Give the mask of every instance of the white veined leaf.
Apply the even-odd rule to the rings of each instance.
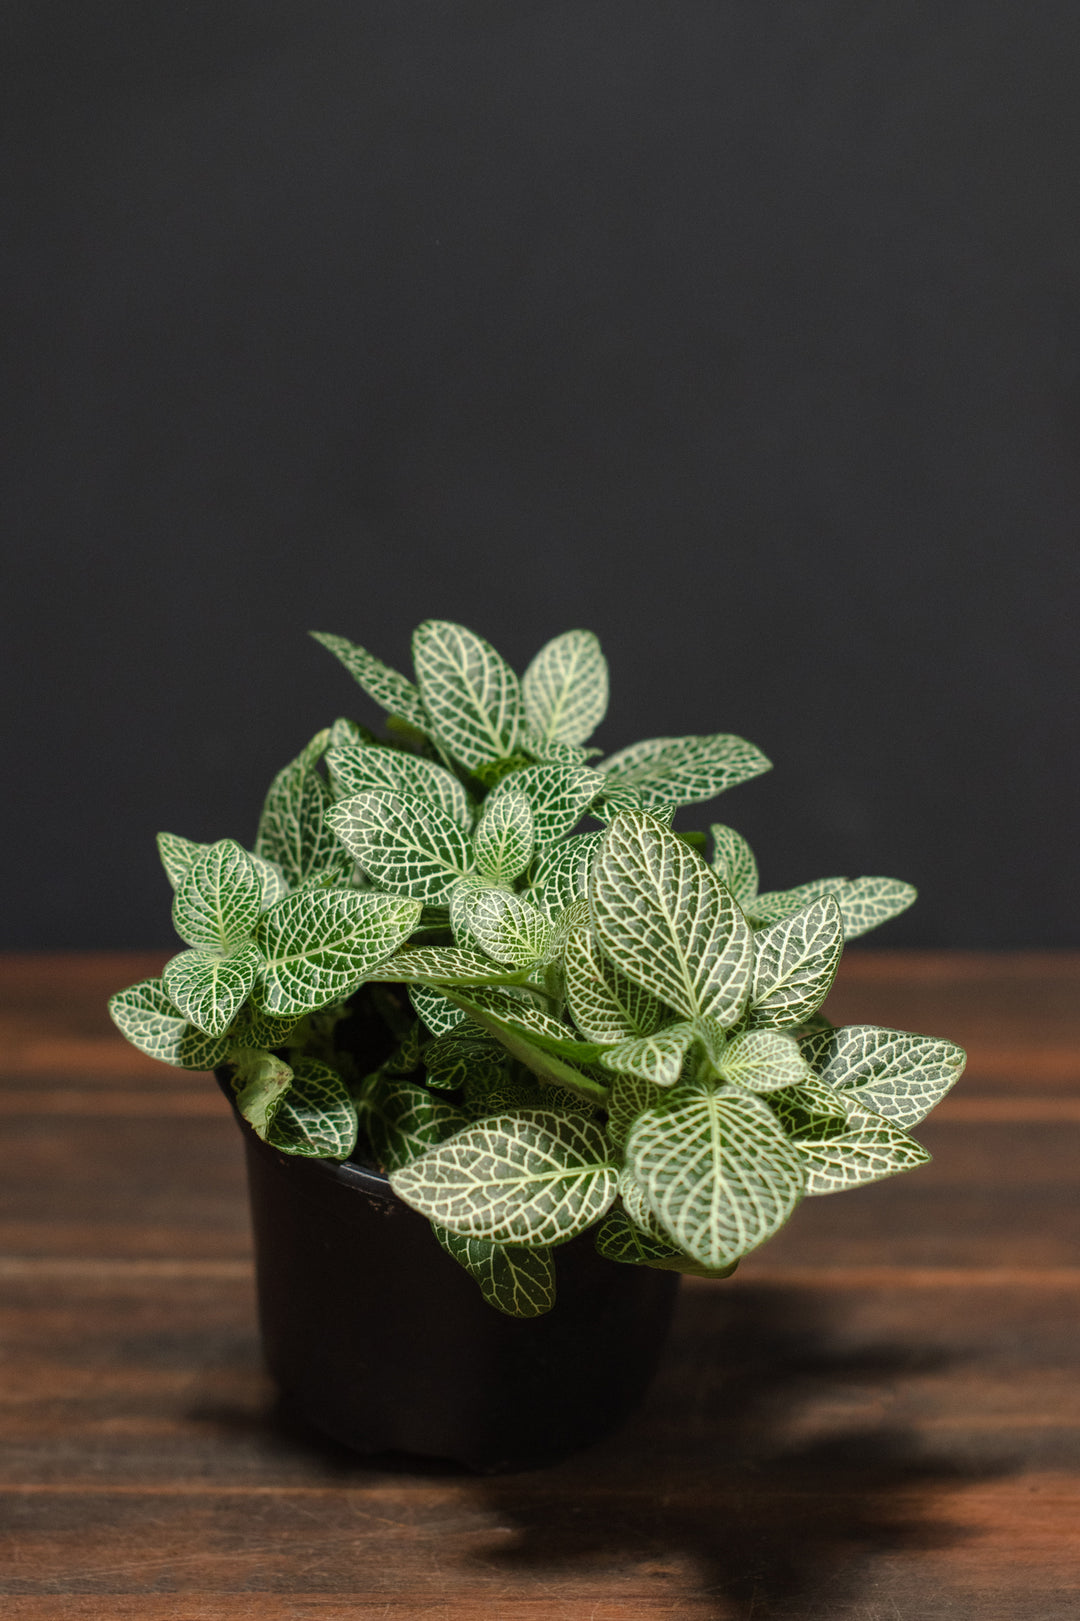
[[[532,660],[523,677],[523,696],[529,727],[544,741],[579,745],[585,742],[603,719],[607,709],[609,688],[607,664],[596,635],[586,630],[571,630],[548,642]]]
[[[719,1072],[729,1083],[752,1092],[769,1093],[800,1084],[810,1077],[810,1069],[794,1037],[773,1029],[756,1029],[736,1036],[727,1046],[722,1054]]]
[[[601,799],[595,808],[594,814],[598,817],[609,821],[622,811],[641,811],[644,807],[644,800],[641,792],[636,786],[621,783],[616,780],[607,782]],[[596,769],[603,774],[603,766],[599,765]]]
[[[587,923],[569,929],[565,949],[566,999],[575,1023],[588,1040],[601,1043],[617,1042],[651,1034],[661,1022],[664,1010],[655,997],[621,973],[602,953],[590,927]]]
[[[658,1239],[666,1239],[670,1242],[668,1236],[657,1221],[648,1204],[645,1191],[634,1175],[632,1169],[625,1164],[619,1171],[618,1191],[623,1208],[630,1220],[644,1232]]]
[[[237,1048],[231,1056],[235,1071],[231,1082],[238,1111],[262,1140],[266,1140],[276,1115],[292,1084],[293,1072],[289,1064],[269,1051],[254,1049]]]
[[[282,869],[275,863],[257,855],[249,853],[249,857],[259,874],[262,882],[262,892],[260,900],[260,909],[266,911],[291,891],[291,887]]]
[[[268,1128],[266,1140],[279,1151],[299,1156],[346,1160],[356,1145],[358,1129],[357,1107],[343,1078],[328,1065],[312,1059],[301,1059],[293,1065],[293,1083],[283,1097]]]
[[[462,785],[450,771],[428,759],[399,749],[376,745],[372,746],[350,746],[330,750],[327,755],[327,764],[336,797],[341,800],[366,791],[384,791],[418,797],[435,804],[466,831],[471,830],[473,817],[472,804]]]
[[[419,691],[408,679],[362,648],[341,637],[329,634],[312,632],[313,638],[335,655],[367,694],[384,709],[399,716],[424,734],[431,730]]]
[[[337,717],[329,729],[328,750],[359,745],[375,744],[377,740],[375,736],[369,729],[346,717]]]
[[[687,1022],[669,1025],[649,1036],[623,1041],[604,1050],[600,1056],[600,1065],[614,1073],[632,1075],[662,1087],[674,1087],[680,1079],[685,1057],[695,1039],[696,1032],[693,1025]]]
[[[472,838],[474,863],[481,874],[493,884],[509,884],[524,871],[532,859],[535,842],[534,822],[531,804],[525,794],[511,790],[494,792],[488,800]]]
[[[668,1005],[689,1016],[708,1015],[725,1027],[739,1019],[749,988],[753,949],[753,935],[732,897],[699,856],[654,818],[641,812],[623,812],[611,824],[591,865],[590,912],[602,949],[625,974]]]
[[[749,910],[758,892],[759,878],[756,860],[748,843],[735,829],[714,822],[710,828],[714,850],[712,864],[713,870],[729,890],[744,912]]]
[[[575,765],[585,765],[590,758],[598,757],[603,751],[593,748],[585,748],[578,745],[561,742],[542,740],[530,729],[524,737],[522,745],[523,751],[535,761]]]
[[[230,1033],[231,1049],[260,1049],[267,1050],[288,1045],[290,1038],[300,1022],[302,1015],[292,1015],[280,1018],[264,1013],[249,1002],[240,1012]]]
[[[215,844],[193,862],[173,898],[173,924],[178,934],[189,946],[227,949],[250,938],[256,926],[261,908],[263,880],[252,858],[234,841],[225,839]]]
[[[770,1237],[789,1217],[804,1192],[805,1173],[801,1159],[765,1103],[752,1095],[689,1085],[637,1119],[627,1141],[627,1163],[645,1191],[650,1210],[677,1246],[712,1271],[726,1267]]]
[[[555,1270],[550,1250],[505,1246],[487,1240],[462,1236],[432,1222],[432,1231],[442,1247],[477,1283],[486,1302],[506,1315],[521,1318],[533,1318],[544,1314],[554,1306],[556,1295]]]
[[[376,1072],[366,1078],[360,1089],[358,1100],[359,1117],[379,1164],[389,1175],[401,1169],[466,1125],[465,1117],[452,1106],[433,1097],[425,1087],[409,1080]]]
[[[838,897],[846,939],[853,939],[884,923],[909,908],[917,898],[917,890],[911,885],[896,879],[864,876],[846,883],[843,891]]]
[[[465,915],[469,932],[495,962],[521,968],[545,961],[548,957],[552,927],[541,912],[526,899],[501,890],[485,889],[472,895],[466,905]]]
[[[839,876],[811,881],[789,890],[770,892],[760,895],[748,906],[748,912],[756,926],[766,925],[798,912],[811,900],[833,894],[839,906],[846,940],[856,938],[906,910],[918,897],[914,887],[901,881],[882,877],[863,877],[852,880]]]
[[[477,988],[452,994],[467,1002],[470,1016],[477,1017],[482,1010],[527,1035],[545,1051],[569,1057],[583,1063],[592,1062],[600,1052],[598,1044],[579,1041],[573,1029],[536,1005],[535,1001],[515,994],[513,990]]]
[[[378,977],[383,982],[437,985],[485,986],[504,983],[518,983],[524,977],[520,972],[503,970],[485,954],[455,947],[411,947],[397,953],[381,966]]]
[[[547,849],[540,855],[533,868],[528,896],[549,918],[553,918],[579,899],[587,898],[591,861],[605,834],[598,831],[568,838]]]
[[[300,754],[277,774],[268,792],[261,813],[255,845],[255,853],[278,867],[292,888],[326,873],[331,881],[344,881],[351,866],[324,818],[332,799],[329,786],[314,768],[325,749],[330,732],[322,730]]]
[[[659,1263],[677,1257],[681,1254],[651,1217],[648,1231],[638,1224],[624,1211],[616,1208],[609,1212],[597,1229],[596,1250],[606,1259],[626,1264],[655,1266]]]
[[[788,1137],[798,1140],[818,1140],[835,1137],[847,1131],[852,1105],[845,1102],[843,1094],[811,1073],[796,1085],[769,1093],[767,1101]]]
[[[837,1030],[819,1043],[818,1058],[822,1079],[842,1092],[848,1098],[902,1127],[911,1126],[926,1116],[960,1078],[967,1058],[963,1049],[946,1040],[858,1024]]]
[[[797,1139],[792,1145],[804,1163],[807,1175],[806,1192],[809,1197],[838,1192],[897,1174],[929,1162],[931,1157],[924,1148],[904,1132],[882,1120],[824,1140]]]
[[[623,1148],[632,1126],[637,1117],[658,1102],[655,1087],[652,1082],[627,1074],[615,1077],[607,1102],[607,1132],[609,1139],[617,1149]]]
[[[317,1009],[351,992],[387,959],[415,927],[422,909],[419,902],[395,896],[363,894],[345,890],[309,891],[288,896],[261,918],[255,941],[266,962],[265,977],[254,992],[257,1004],[267,1012],[284,1015]]]
[[[340,802],[329,812],[328,821],[345,846],[378,885],[391,893],[410,896],[430,905],[447,905],[462,877],[469,873],[472,862],[470,843],[464,830],[435,804],[419,797],[383,791],[366,791]]]
[[[197,1029],[173,1005],[160,979],[148,979],[116,994],[108,1002],[109,1013],[116,1026],[130,1043],[149,1056],[172,1066],[193,1070],[211,1070],[224,1062],[228,1054],[228,1042],[222,1037],[214,1038]]]
[[[156,841],[159,856],[172,888],[176,890],[186,877],[192,865],[212,847],[208,844],[195,842],[164,831],[157,834]]]
[[[754,1024],[791,1028],[800,1025],[822,1004],[832,983],[843,949],[843,930],[838,905],[831,895],[810,903],[799,912],[757,933],[754,939],[754,964],[750,1006]]]
[[[511,1111],[474,1124],[391,1176],[391,1185],[404,1202],[452,1232],[506,1244],[540,1248],[564,1243],[602,1217],[616,1196],[617,1175],[601,1130],[589,1121],[542,1109]]]
[[[163,980],[166,992],[177,1009],[197,1028],[209,1036],[221,1036],[229,1029],[251,991],[260,966],[259,954],[253,945],[246,945],[227,956],[204,950],[188,950],[171,959],[164,969]]]
[[[466,1020],[466,1014],[439,991],[423,983],[410,983],[408,992],[411,1005],[427,1029],[436,1037],[441,1037]]]
[[[421,1053],[428,1084],[442,1090],[459,1090],[472,1080],[485,1092],[488,1086],[504,1079],[506,1072],[506,1052],[495,1039],[467,1024],[425,1045]]]
[[[609,788],[634,788],[640,793],[645,810],[661,804],[685,805],[709,800],[729,788],[769,770],[771,763],[754,745],[729,733],[646,740],[631,746],[601,762],[597,769],[609,778]]]
[[[573,830],[604,787],[604,778],[588,767],[549,763],[539,763],[525,766],[508,774],[488,799],[489,807],[504,794],[524,794],[532,809],[535,850],[541,851],[561,840]]]
[[[524,710],[517,676],[489,643],[463,626],[449,622],[429,620],[419,626],[413,636],[413,654],[422,701],[430,721],[430,730],[447,753],[471,771],[516,754],[524,728]]]

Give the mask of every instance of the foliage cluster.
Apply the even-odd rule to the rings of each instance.
[[[342,718],[316,736],[271,784],[252,852],[228,838],[206,846],[163,832],[159,852],[174,889],[173,924],[186,946],[156,978],[119,993],[109,1005],[118,1027],[141,1050],[186,1069],[228,1068],[238,1108],[257,1134],[284,1153],[375,1163],[499,1310],[530,1317],[554,1303],[553,1249],[592,1227],[600,1253],[614,1261],[722,1277],[785,1222],[803,1197],[835,1193],[911,1168],[929,1157],[908,1133],[959,1077],[965,1055],[948,1041],[861,1025],[835,1030],[820,1013],[845,943],[908,907],[915,891],[895,879],[834,877],[762,894],[754,854],[734,828],[715,822],[707,835],[672,831],[675,810],[707,801],[770,767],[754,745],[729,734],[648,739],[605,758],[588,742],[607,710],[608,668],[594,634],[574,629],[545,645],[520,680],[489,643],[457,623],[427,620],[414,634],[415,684],[343,637],[317,636],[389,715],[387,741]]]

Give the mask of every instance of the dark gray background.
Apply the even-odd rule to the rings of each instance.
[[[335,713],[374,713],[306,629],[336,630],[406,667],[409,629],[427,615],[464,620],[521,667],[545,638],[576,624],[599,632],[613,668],[614,700],[600,740],[612,748],[657,733],[735,730],[766,749],[777,769],[714,806],[756,843],[768,888],[827,873],[886,872],[920,884],[921,905],[875,938],[883,945],[1076,945],[1076,630],[1080,471],[1080,10],[1073,1],[605,0],[195,0],[7,5],[0,19],[8,296],[5,694],[9,715],[7,946],[169,944],[167,889],[151,846],[156,829],[249,841],[269,775]]]

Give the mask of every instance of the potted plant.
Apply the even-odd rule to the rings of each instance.
[[[349,640],[317,636],[388,715],[386,739],[339,718],[275,777],[252,849],[158,835],[183,949],[161,975],[115,995],[110,1013],[129,1041],[171,1065],[215,1070],[241,1121],[247,1144],[264,1338],[272,1371],[313,1422],[357,1448],[448,1455],[478,1468],[512,1467],[560,1454],[612,1425],[640,1395],[657,1360],[679,1273],[722,1278],[789,1219],[803,1198],[836,1193],[922,1164],[929,1156],[907,1132],[959,1078],[965,1055],[948,1041],[862,1025],[835,1030],[820,1013],[846,941],[898,914],[915,899],[911,886],[889,878],[824,878],[790,890],[761,892],[754,854],[733,827],[674,832],[672,816],[770,768],[756,747],[730,734],[649,739],[604,758],[588,742],[607,709],[608,670],[595,635],[574,629],[545,645],[520,680],[488,642],[458,624],[426,620],[414,634],[415,684]]]

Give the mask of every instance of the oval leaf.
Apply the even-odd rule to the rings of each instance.
[[[421,732],[428,733],[430,726],[419,692],[412,682],[362,648],[342,637],[324,633],[311,632],[313,638],[337,657],[365,692],[383,708],[401,717]]]
[[[477,1281],[486,1303],[507,1315],[524,1319],[539,1316],[552,1309],[557,1297],[554,1264],[549,1250],[504,1246],[488,1240],[465,1237],[432,1223],[432,1231],[443,1249]]]
[[[621,812],[612,822],[592,865],[590,904],[593,923],[603,950],[624,973],[663,1002],[689,1016],[708,1015],[725,1027],[738,1020],[750,985],[752,932],[729,893],[696,853],[655,818],[639,812]]]
[[[646,810],[661,805],[685,805],[709,800],[729,788],[772,768],[770,762],[754,745],[730,733],[649,739],[631,746],[601,762],[598,768],[608,779],[610,789],[635,789],[641,796],[641,801]]]
[[[883,1179],[929,1162],[931,1155],[904,1132],[883,1122],[820,1141],[800,1140],[793,1145],[803,1161],[807,1172],[806,1194],[810,1196],[829,1194]]]
[[[525,870],[532,858],[535,841],[533,814],[529,799],[525,794],[513,790],[494,793],[489,799],[473,836],[473,854],[476,867],[493,884],[509,884]]]
[[[330,750],[327,755],[327,764],[338,800],[348,798],[362,792],[384,791],[419,797],[436,805],[464,830],[469,831],[472,825],[472,806],[463,786],[453,774],[434,762],[402,750],[387,747],[352,745]]]
[[[523,679],[523,692],[526,714],[531,731],[548,743],[583,744],[604,718],[608,703],[608,667],[596,635],[586,630],[571,630],[548,642],[529,664]]]
[[[732,1040],[723,1051],[719,1068],[721,1074],[729,1083],[755,1093],[768,1093],[800,1084],[810,1075],[810,1069],[795,1038],[772,1029],[760,1029],[743,1033]]]
[[[904,1128],[918,1122],[941,1100],[962,1075],[967,1057],[962,1048],[942,1039],[862,1025],[841,1028],[819,1042],[816,1062],[823,1080],[840,1089],[845,1096]]]
[[[358,1127],[357,1107],[341,1075],[325,1064],[311,1059],[302,1059],[293,1065],[293,1083],[283,1097],[270,1123],[266,1138],[270,1145],[285,1153],[302,1156],[346,1160],[356,1145]]]
[[[713,869],[743,910],[747,911],[757,894],[759,881],[756,859],[747,841],[733,829],[721,824],[712,824],[710,828],[714,850],[712,864]]]
[[[451,622],[429,620],[420,625],[413,636],[413,655],[421,696],[434,736],[450,755],[472,771],[515,754],[524,731],[524,711],[518,678],[489,643],[465,627]]]
[[[633,1126],[627,1144],[627,1163],[644,1190],[649,1208],[677,1246],[709,1269],[724,1268],[771,1236],[789,1217],[804,1192],[805,1173],[801,1160],[766,1105],[756,1097],[689,1086],[674,1095],[667,1106],[646,1111]]]
[[[471,846],[463,829],[437,805],[417,797],[385,791],[366,791],[338,803],[326,818],[339,838],[377,885],[395,895],[408,895],[430,905],[447,905],[462,878],[469,873],[472,863]]]
[[[255,928],[261,910],[263,879],[252,858],[235,841],[226,839],[216,842],[192,863],[176,892],[173,907],[173,922],[178,934],[189,946],[225,949],[249,939]]]
[[[843,949],[843,930],[838,905],[831,895],[805,906],[802,911],[757,933],[754,939],[754,967],[750,1002],[753,1024],[777,1027],[794,1027],[803,1024],[823,1002],[832,983]]]
[[[189,950],[173,958],[166,966],[163,977],[166,992],[176,1007],[192,1024],[209,1036],[221,1036],[229,1029],[251,991],[260,965],[259,954],[252,944],[225,958],[208,951]]]
[[[507,1112],[469,1127],[390,1178],[396,1193],[408,1204],[454,1233],[532,1248],[564,1243],[604,1215],[617,1193],[617,1175],[600,1129],[589,1122],[540,1109]]]
[[[305,891],[288,896],[260,919],[256,942],[266,962],[265,977],[255,996],[264,1011],[281,1015],[317,1009],[349,993],[388,958],[414,928],[421,912],[421,903],[394,896],[361,894],[351,890]]]
[[[588,923],[569,929],[565,952],[566,997],[573,1019],[587,1040],[604,1044],[634,1039],[653,1033],[663,1017],[663,1008],[654,996],[621,973],[602,953]]]
[[[191,1070],[211,1070],[224,1062],[228,1054],[228,1042],[222,1037],[210,1037],[192,1025],[173,1005],[160,979],[148,979],[116,994],[109,1000],[108,1009],[113,1022],[130,1043],[151,1057],[173,1066]]]

